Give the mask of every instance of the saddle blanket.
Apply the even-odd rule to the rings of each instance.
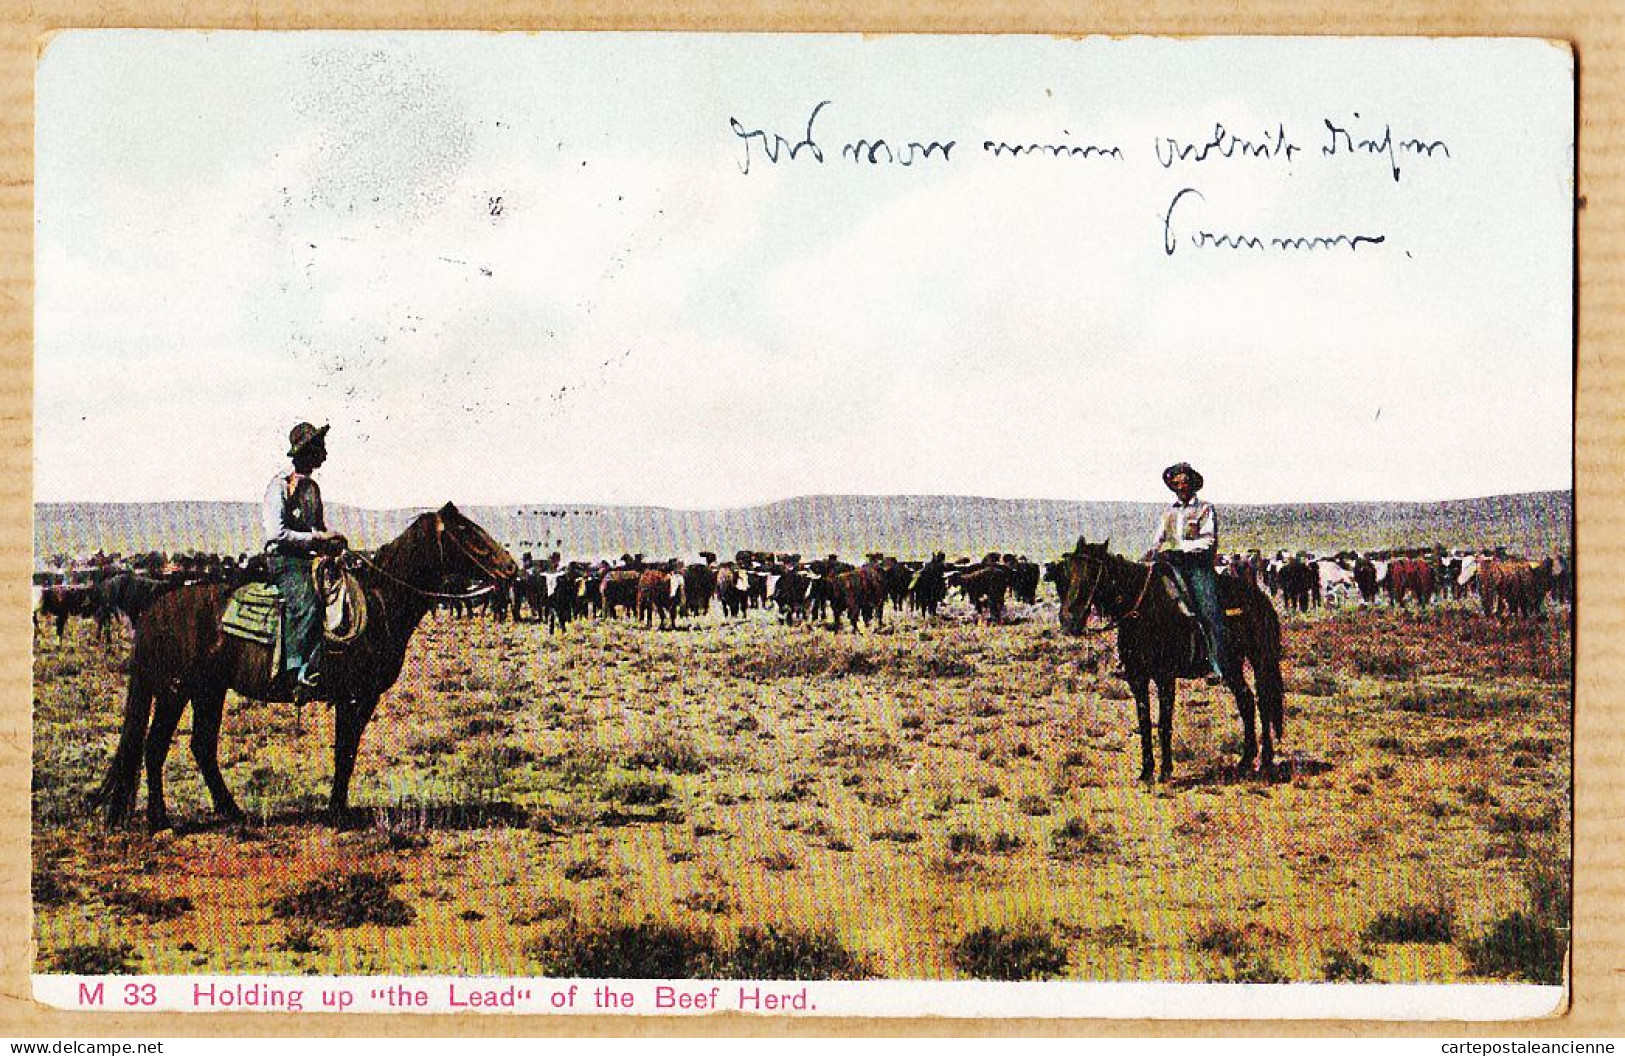
[[[274,646],[280,643],[281,615],[282,606],[280,593],[274,585],[263,583],[250,583],[233,592],[228,600],[222,619],[221,627],[224,633],[263,645]]]

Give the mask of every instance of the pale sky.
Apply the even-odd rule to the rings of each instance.
[[[82,32],[55,36],[38,65],[35,487],[38,501],[257,500],[298,420],[332,423],[323,488],[330,501],[376,507],[561,501],[725,507],[814,493],[945,494],[1078,499],[1162,499],[1161,467],[1190,460],[1218,502],[1449,498],[1568,487],[1571,477],[1572,58],[1565,48],[1534,41],[1205,41],[619,35]],[[1159,163],[1169,137],[1201,147],[1218,125],[1267,148],[1283,130],[1295,153]],[[871,166],[840,156],[849,140],[954,141],[949,160]],[[1382,235],[1358,248],[1227,250],[1194,244],[1201,231],[1272,237]],[[1328,120],[1361,139],[1442,143],[1444,149],[1388,153],[1324,156]],[[772,163],[729,124],[803,138],[812,109],[824,100],[808,150]],[[985,141],[1117,147],[1122,157],[992,156]]]

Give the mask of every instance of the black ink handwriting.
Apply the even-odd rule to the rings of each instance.
[[[951,151],[957,142],[951,140],[945,143],[934,140],[928,144],[911,141],[894,151],[885,139],[868,140],[861,139],[845,144],[842,148],[841,155],[854,161],[871,165],[886,164],[912,165],[919,161],[930,161],[934,152],[940,154],[942,162],[951,160]]]
[[[1266,129],[1259,142],[1239,137],[1219,123],[1215,123],[1213,134],[1203,144],[1184,143],[1172,137],[1160,137],[1155,140],[1156,156],[1164,168],[1171,168],[1176,161],[1205,162],[1211,157],[1270,159],[1281,156],[1290,164],[1301,149],[1288,138],[1282,123],[1273,134]]]
[[[1386,155],[1393,180],[1399,183],[1401,171],[1397,161],[1397,151],[1431,157],[1437,152],[1442,152],[1447,159],[1451,156],[1447,144],[1442,140],[1427,142],[1414,138],[1395,141],[1390,125],[1385,124],[1381,138],[1355,138],[1350,131],[1322,118],[1329,135],[1329,142],[1320,149],[1323,156],[1330,157],[1361,152]],[[1354,116],[1357,120],[1361,116],[1355,112]]]
[[[822,109],[832,103],[825,99],[814,106],[808,118],[804,138],[793,144],[777,133],[770,133],[764,129],[747,130],[737,119],[730,117],[729,124],[735,135],[744,142],[744,157],[739,170],[744,174],[749,174],[751,165],[751,140],[758,140],[762,151],[770,163],[777,164],[782,156],[793,162],[804,149],[808,151],[815,161],[822,164],[824,160],[823,152],[814,139],[814,125]]]
[[[1015,158],[1025,155],[1048,155],[1054,158],[1085,159],[1110,157],[1116,160],[1124,160],[1120,148],[1113,146],[1105,147],[1092,144],[1075,145],[1064,142],[1052,144],[1012,144],[1006,141],[986,140],[983,144],[983,150],[997,159],[1006,155]],[[1063,135],[1071,135],[1067,130],[1063,130]]]
[[[1386,235],[1337,233],[1317,235],[1265,236],[1210,231],[1199,228],[1189,231],[1186,237],[1190,245],[1198,249],[1302,251],[1343,248],[1353,251],[1364,245],[1377,245],[1386,242]],[[1185,187],[1174,195],[1163,218],[1163,248],[1166,255],[1174,256],[1183,230],[1175,226],[1174,217],[1182,201],[1190,196],[1205,203],[1205,197],[1195,188]]]

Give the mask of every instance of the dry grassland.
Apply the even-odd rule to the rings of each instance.
[[[216,825],[181,730],[167,770],[175,833],[107,832],[79,804],[105,768],[118,732],[128,634],[99,646],[88,623],[36,638],[33,868],[38,970],[87,972],[989,978],[1208,981],[1559,979],[1568,918],[1571,644],[1565,613],[1539,624],[1494,623],[1461,604],[1420,614],[1356,608],[1285,618],[1288,698],[1283,772],[1273,780],[1229,775],[1240,729],[1225,691],[1183,682],[1174,739],[1180,763],[1172,786],[1140,786],[1132,701],[1112,670],[1110,641],[1062,636],[1050,601],[1001,626],[977,625],[961,607],[936,624],[909,615],[862,635],[708,616],[671,633],[588,619],[551,638],[537,626],[428,618],[366,735],[353,787],[359,826],[338,832],[319,819],[331,774],[331,712],[229,699],[221,763],[252,823]]]

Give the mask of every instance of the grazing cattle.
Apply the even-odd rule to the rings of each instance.
[[[798,568],[790,567],[768,576],[767,580],[771,601],[778,608],[781,621],[791,625],[806,615],[809,586],[809,575]]]
[[[1044,580],[1053,584],[1056,588],[1058,598],[1064,598],[1070,582],[1067,569],[1067,564],[1063,561],[1055,561],[1044,564]]]
[[[90,617],[96,620],[99,637],[106,635],[108,614],[102,604],[97,586],[90,584],[66,584],[42,588],[39,613],[54,620],[58,641],[63,637],[68,619],[72,616]]]
[[[543,622],[549,632],[565,630],[581,602],[582,588],[586,582],[572,569],[553,571],[537,568],[526,574],[524,581],[526,601],[539,621]]]
[[[599,581],[601,618],[613,618],[623,609],[628,615],[636,612],[641,572],[628,569],[617,569],[605,573]]]
[[[1336,561],[1329,559],[1321,559],[1315,563],[1322,596],[1329,602],[1334,600],[1340,601],[1352,594],[1355,588],[1355,580],[1352,572]]]
[[[938,610],[947,593],[945,566],[945,554],[938,552],[913,577],[909,590],[909,597],[916,611],[934,619],[938,614]]]
[[[1369,605],[1375,602],[1378,591],[1378,575],[1374,562],[1361,556],[1355,563],[1352,573],[1355,585],[1362,602]]]
[[[1390,603],[1402,607],[1408,598],[1413,598],[1424,607],[1431,601],[1435,590],[1434,572],[1431,563],[1424,559],[1414,558],[1400,558],[1388,562],[1386,582]]]
[[[124,572],[103,580],[98,586],[100,608],[108,617],[117,612],[122,614],[133,627],[141,615],[161,596],[174,588],[170,582],[138,575],[132,572]]]
[[[718,571],[714,563],[714,554],[704,554],[708,560],[704,563],[692,563],[687,565],[682,574],[687,613],[692,616],[700,616],[708,614],[718,583]]]
[[[1312,602],[1319,603],[1319,588],[1318,567],[1297,557],[1292,557],[1279,570],[1277,577],[1280,592],[1288,611],[1308,612]]]
[[[1556,555],[1549,559],[1550,569],[1550,595],[1555,603],[1569,603],[1573,598],[1573,571],[1569,562],[1563,555]]]
[[[678,615],[684,604],[684,577],[682,573],[650,569],[640,573],[637,585],[636,605],[638,616],[645,626],[654,626],[657,613],[661,629],[675,629]]]
[[[993,623],[1003,620],[1004,601],[1009,581],[1008,572],[1000,565],[982,565],[956,575],[951,585],[958,587],[973,606],[979,616],[984,616]]]
[[[915,569],[893,557],[888,557],[881,563],[881,571],[884,578],[887,597],[895,611],[901,611],[915,576]]]
[[[748,574],[730,565],[723,565],[716,571],[716,597],[722,607],[725,618],[745,617],[749,602],[748,591]]]
[[[1008,584],[1010,592],[1015,599],[1021,603],[1031,605],[1036,603],[1036,597],[1041,577],[1041,571],[1038,565],[1024,558],[1013,558],[1006,561],[1005,566],[1008,576]]]
[[[763,569],[752,568],[744,571],[747,578],[746,586],[748,607],[766,609],[771,601],[773,573]]]
[[[840,572],[822,580],[827,586],[832,620],[831,630],[838,633],[843,613],[849,618],[853,630],[857,631],[860,615],[865,625],[873,621],[878,626],[884,626],[883,613],[887,595],[884,578],[880,570],[871,564],[853,570]]]
[[[827,606],[830,600],[830,580],[842,573],[852,571],[854,567],[848,563],[840,561],[836,555],[832,554],[826,559],[814,561],[809,564],[810,574],[807,593],[808,616],[814,620],[821,620],[825,615]]]
[[[1477,570],[1478,590],[1485,615],[1542,618],[1544,598],[1550,587],[1553,562],[1549,559],[1537,565],[1529,562],[1499,560],[1482,563]]]

